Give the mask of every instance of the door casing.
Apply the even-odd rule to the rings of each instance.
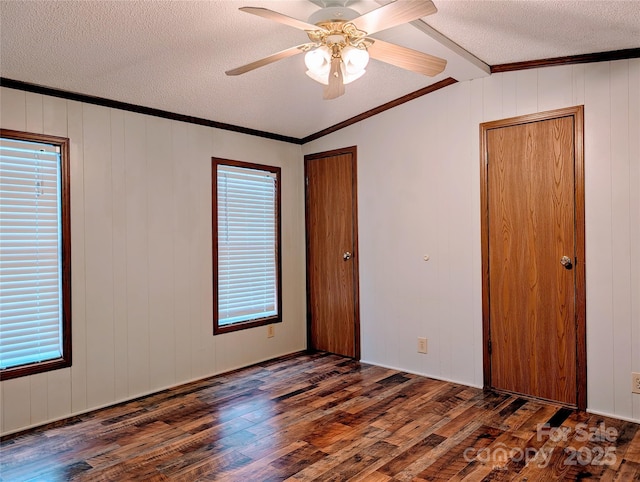
[[[487,134],[489,130],[570,116],[573,118],[574,154],[574,188],[575,250],[576,256],[575,271],[576,372],[577,402],[577,409],[585,410],[587,403],[586,303],[585,262],[585,215],[584,170],[584,110],[583,105],[483,123],[480,125],[481,203],[481,234],[483,339],[483,364],[484,386],[487,390],[492,388],[491,359],[490,345],[491,331],[489,288],[490,284],[489,273],[489,186]]]

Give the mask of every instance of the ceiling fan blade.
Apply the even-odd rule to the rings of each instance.
[[[431,0],[397,0],[364,14],[350,21],[360,30],[364,31],[369,35],[402,24],[407,23],[437,12],[437,9]]]
[[[338,57],[333,57],[331,63],[331,68],[328,81],[328,84],[325,88],[323,98],[327,100],[333,99],[343,95],[345,91],[341,66],[341,59]]]
[[[326,29],[317,26],[285,15],[272,10],[260,7],[242,7],[238,10],[249,13],[271,20],[305,31],[326,31]]]
[[[316,44],[311,43],[307,43],[290,48],[276,53],[262,59],[258,60],[237,68],[226,71],[225,74],[231,76],[240,75],[253,70],[267,65],[285,58],[293,56],[307,51]]]
[[[375,42],[366,49],[372,58],[418,73],[428,76],[434,76],[442,72],[447,64],[446,60],[408,48],[376,39],[368,39]]]

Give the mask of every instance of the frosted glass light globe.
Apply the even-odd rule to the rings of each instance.
[[[349,74],[358,74],[364,70],[368,64],[369,58],[368,52],[364,49],[357,48],[352,46],[347,46],[341,50],[343,51],[341,55],[344,63],[346,72]]]
[[[316,49],[308,51],[305,55],[305,64],[308,69],[313,72],[318,73],[328,67],[330,67],[331,54],[329,50],[325,45]]]

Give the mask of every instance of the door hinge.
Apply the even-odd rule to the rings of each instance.
[[[491,340],[488,340],[488,353],[491,354],[492,352],[492,344]]]
[[[305,179],[306,186],[310,185],[309,184],[309,179],[307,176]]]

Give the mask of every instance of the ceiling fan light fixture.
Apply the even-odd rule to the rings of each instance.
[[[327,85],[328,83],[328,78],[330,71],[332,54],[330,50],[327,46],[322,46],[309,51],[305,55],[305,64],[308,69],[306,73],[309,77],[318,82]]]
[[[369,60],[369,55],[366,49],[359,48],[351,46],[346,46],[340,50],[340,57],[341,61],[340,66],[344,84],[350,83],[362,77],[366,71],[365,69]],[[305,64],[307,68],[306,74],[314,80],[325,85],[329,84],[329,76],[331,68],[332,52],[327,46],[322,46],[305,53]]]
[[[345,85],[350,83],[358,79],[363,76],[366,72],[367,71],[363,69],[359,71],[354,73],[347,73],[343,63],[341,67],[342,67],[343,78],[343,82]]]
[[[307,69],[306,73],[310,78],[324,85],[328,85],[328,80],[329,74],[328,70],[325,74],[315,72]]]
[[[329,85],[329,77],[330,71],[316,72],[307,69],[306,73],[310,78],[324,85]],[[341,65],[341,71],[343,75],[343,84],[348,84],[358,79],[363,76],[367,72],[364,69],[356,73],[347,73],[343,63]]]
[[[342,49],[341,55],[346,73],[352,75],[361,74],[365,69],[369,61],[369,55],[366,49],[351,46],[347,46]]]
[[[317,48],[309,51],[305,55],[305,64],[308,69],[313,72],[321,73],[325,70],[328,72],[330,68],[331,58],[332,54],[329,48],[325,46],[321,46]]]

